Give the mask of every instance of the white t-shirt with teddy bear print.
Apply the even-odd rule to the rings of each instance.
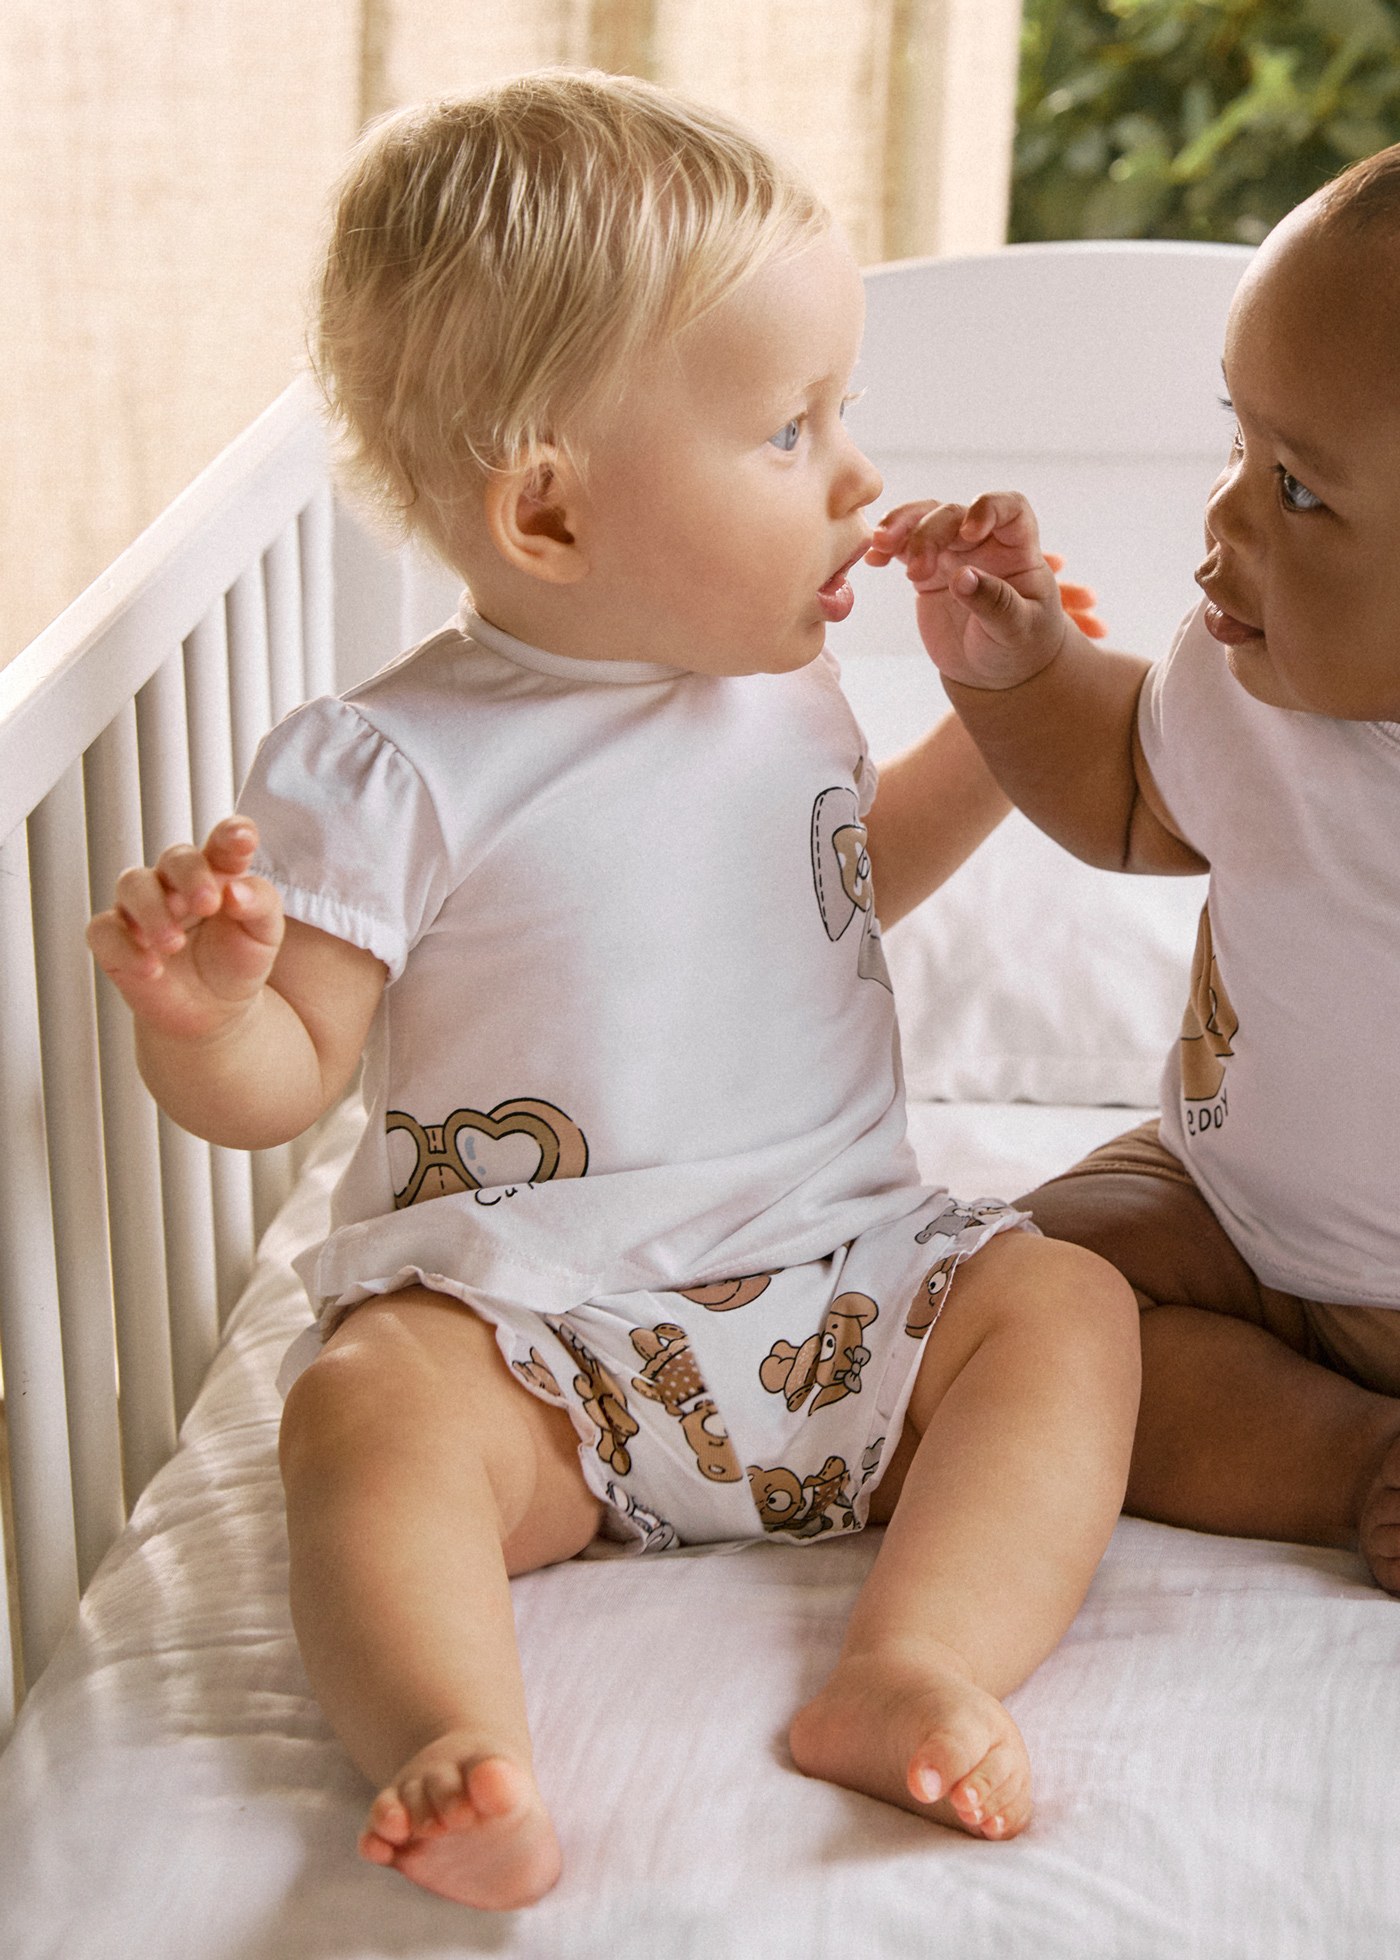
[[[697,1284],[814,1258],[916,1207],[923,1193],[907,1139],[895,1017],[872,902],[863,826],[876,775],[828,654],[796,674],[713,678],[653,665],[569,659],[526,646],[465,611],[460,620],[346,695],[301,706],[264,740],[240,802],[263,834],[256,869],[279,885],[289,914],[375,952],[390,975],[365,1056],[366,1131],[334,1199],[333,1228],[309,1278],[317,1302],[349,1304],[418,1271],[469,1272],[474,1292],[561,1311],[601,1292]]]
[[[1400,724],[1340,720],[1260,704],[1236,680],[1197,610],[1143,688],[1138,722],[1148,766],[1177,828],[1211,864],[1183,1033],[1168,1059],[1162,1082],[1162,1139],[1185,1163],[1238,1250],[1264,1284],[1311,1299],[1347,1305],[1400,1306]]]

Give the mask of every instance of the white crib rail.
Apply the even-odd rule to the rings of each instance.
[[[0,1148],[0,1355],[8,1434],[15,1611],[0,1615],[0,1733],[74,1614],[79,1594],[138,1494],[170,1452],[264,1225],[291,1183],[289,1150],[248,1156],[203,1145],[160,1117],[135,1071],[129,1016],[114,990],[95,979],[82,932],[91,909],[108,901],[117,872],[226,814],[261,733],[299,699],[335,685],[332,550],[360,553],[353,575],[389,651],[398,628],[398,568],[347,519],[337,539],[325,442],[309,385],[298,382],[52,627],[0,675],[0,1102],[7,1132]]]

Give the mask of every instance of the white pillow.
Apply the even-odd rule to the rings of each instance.
[[[898,1006],[909,1095],[915,1099],[1147,1106],[1156,1104],[1162,1063],[1180,1028],[1204,879],[1134,877],[1097,871],[1070,857],[1015,813],[946,885],[885,935],[885,946]]]
[[[1026,1101],[1057,1104],[1155,1106],[1161,1068],[1181,1023],[1205,878],[1150,878],[1096,871],[1071,857],[1015,813],[945,885],[884,937],[898,1007],[909,1095],[916,1100]],[[936,675],[922,656],[864,654],[844,664],[842,679],[878,762],[911,742],[947,709]]]

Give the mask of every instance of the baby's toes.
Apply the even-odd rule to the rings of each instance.
[[[986,1732],[974,1747],[925,1749],[910,1772],[909,1785],[912,1794],[928,1802],[936,1791],[946,1793],[933,1807],[942,1822],[952,1823],[973,1834],[996,1838],[1014,1836],[1030,1818],[1030,1767],[1019,1733],[1012,1728],[1009,1733],[987,1739]]]
[[[503,1819],[525,1808],[534,1794],[533,1781],[519,1765],[503,1757],[490,1757],[475,1765],[464,1782],[463,1795],[471,1804],[478,1815],[485,1820]]]
[[[1400,1593],[1400,1486],[1400,1438],[1390,1446],[1362,1508],[1359,1533],[1360,1548],[1378,1584],[1391,1593]]]
[[[414,1832],[412,1820],[396,1788],[392,1787],[383,1791],[374,1799],[357,1842],[359,1855],[370,1862],[383,1866],[391,1865],[398,1850],[412,1839]]]
[[[406,1843],[413,1834],[413,1822],[397,1787],[392,1787],[380,1792],[371,1805],[366,1822],[364,1838],[375,1837],[390,1846]]]
[[[965,1829],[989,1838],[1006,1838],[1017,1834],[1026,1826],[1031,1814],[1029,1768],[1022,1750],[1008,1742],[995,1743],[974,1771],[951,1789],[948,1801]]]
[[[457,1819],[464,1805],[471,1808],[461,1764],[443,1763],[427,1769],[421,1779],[426,1827],[449,1828]]]

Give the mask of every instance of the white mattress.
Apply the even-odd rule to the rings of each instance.
[[[366,1791],[311,1702],[288,1627],[272,1376],[304,1309],[286,1260],[318,1223],[330,1172],[323,1158],[274,1230],[175,1458],[151,1487],[87,1596],[79,1624],[32,1696],[0,1771],[0,1953],[25,1960],[360,1960],[476,1954],[574,1960],[875,1960],[882,1956],[1304,1960],[1384,1960],[1400,1949],[1400,1611],[1346,1554],[1214,1539],[1125,1520],[1068,1639],[1011,1701],[1037,1764],[1038,1815],[1026,1836],[1006,1846],[978,1843],[794,1772],[782,1741],[788,1716],[824,1672],[874,1536],[810,1550],[763,1544],[736,1554],[575,1563],[517,1581],[516,1604],[543,1783],[560,1825],[568,1869],[555,1894],[525,1915],[482,1915],[432,1899],[353,1855]],[[1136,1112],[985,1105],[922,1108],[914,1119],[927,1167],[966,1195],[1013,1194],[1131,1120]]]

